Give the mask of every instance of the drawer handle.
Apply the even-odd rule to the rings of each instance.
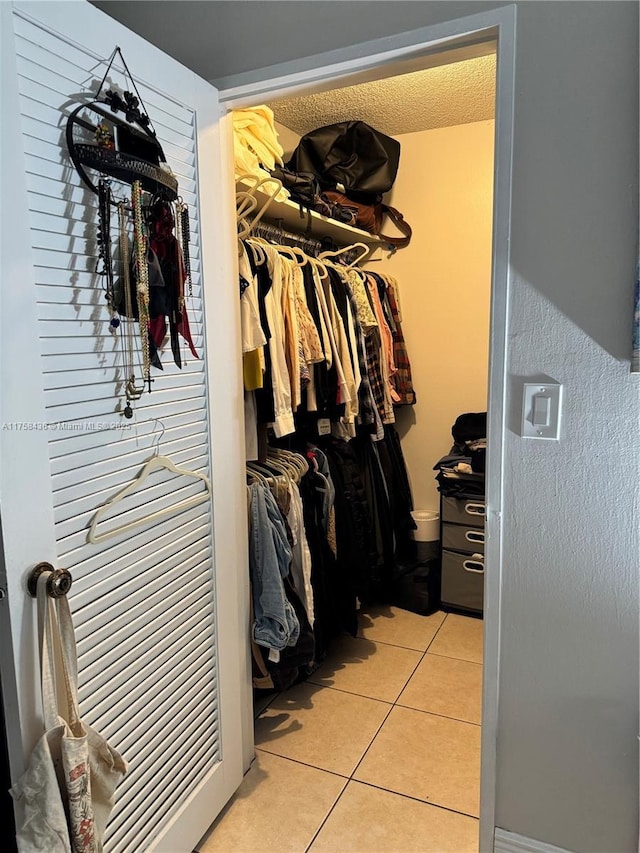
[[[463,565],[464,570],[470,573],[484,574],[485,569],[484,564],[482,560],[482,555],[478,554],[474,554],[472,559],[464,560],[462,565]]]
[[[484,531],[474,530],[465,530],[465,536],[466,540],[472,543],[476,543],[485,544],[485,535]]]
[[[484,517],[485,513],[485,505],[482,503],[468,502],[470,503],[465,504],[465,512],[470,515],[475,516],[480,516]]]

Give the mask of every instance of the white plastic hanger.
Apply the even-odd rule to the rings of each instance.
[[[324,252],[319,255],[320,260],[321,259],[335,260],[344,254],[352,251],[355,249],[363,249],[362,253],[358,255],[356,259],[346,266],[349,268],[353,267],[365,258],[371,251],[371,247],[361,242],[359,242],[342,248],[333,252]]]
[[[256,209],[258,205],[257,199],[247,191],[240,191],[236,193],[236,210],[238,237],[239,242],[251,233],[251,225],[246,217]]]
[[[260,220],[282,189],[282,182],[276,178],[270,177],[256,180],[258,176],[248,174],[240,176],[237,180],[242,185],[250,184],[247,190],[242,189],[237,192],[237,196],[241,196],[247,204],[249,198],[255,198],[258,191],[266,196],[260,208],[257,203],[251,212],[256,211],[249,225],[249,232]],[[270,191],[265,188],[266,183],[276,187]]]
[[[267,257],[261,245],[252,238],[245,241],[245,244],[249,249],[253,255],[256,266],[261,266],[267,263]]]
[[[169,515],[179,513],[208,501],[211,496],[211,485],[207,476],[199,472],[177,467],[168,457],[156,454],[147,460],[136,478],[99,508],[93,516],[87,537],[87,541],[94,544],[102,542],[133,529]],[[202,480],[206,486],[206,490],[200,494],[187,499],[111,529],[102,533],[95,533],[98,523],[108,510],[114,507],[124,498],[135,491],[145,482],[149,475],[157,470],[169,470],[174,474]]]

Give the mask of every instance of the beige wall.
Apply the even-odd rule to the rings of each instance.
[[[274,124],[279,141],[284,150],[283,158],[285,162],[289,159],[293,151],[296,147],[300,139],[299,135],[284,125],[274,120]]]
[[[400,284],[403,324],[418,402],[414,407],[397,411],[397,424],[411,481],[416,508],[437,509],[439,499],[434,478],[433,464],[452,447],[451,427],[457,416],[466,411],[486,411],[491,267],[493,157],[493,120],[397,136],[402,146],[399,171],[389,201],[401,211],[414,230],[410,246],[397,252],[388,262],[370,264],[371,271],[383,270],[395,276]]]

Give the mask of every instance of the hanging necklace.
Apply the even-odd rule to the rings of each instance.
[[[134,181],[132,185],[132,201],[134,220],[134,249],[136,276],[136,291],[139,320],[139,325],[143,363],[143,382],[147,383],[151,392],[150,360],[149,329],[150,316],[149,311],[149,285],[147,252],[148,244],[148,239],[144,231],[142,203],[142,190],[140,181]]]
[[[121,337],[122,341],[126,404],[123,413],[126,419],[133,418],[133,411],[130,402],[134,400],[139,400],[145,388],[136,386],[134,359],[135,348],[134,344],[133,311],[131,288],[129,246],[127,230],[127,212],[125,203],[121,201],[118,205],[119,237],[120,245],[120,256],[122,264],[122,276],[124,295],[124,315],[129,318],[125,325],[125,335]]]
[[[186,276],[186,264],[183,251],[183,238],[181,208],[178,201],[176,202],[174,219],[175,227],[175,234],[177,246],[177,261],[179,269],[178,276],[181,277],[180,268],[184,268],[185,276],[178,298],[178,311],[181,312],[184,310],[185,298]]]
[[[114,335],[120,324],[120,320],[115,303],[114,281],[111,248],[111,237],[110,233],[112,194],[109,180],[100,179],[98,187],[98,213],[99,223],[97,235],[99,250],[99,256],[96,266],[96,273],[103,277],[104,281],[103,287],[110,318],[109,330]],[[102,262],[102,269],[98,268]]]
[[[190,229],[188,208],[180,196],[176,202],[177,213],[176,220],[176,237],[182,251],[184,267],[185,267],[185,288],[190,298],[193,295],[189,249],[190,239]]]

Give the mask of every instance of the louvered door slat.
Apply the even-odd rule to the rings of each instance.
[[[183,783],[185,776],[198,775],[204,767],[211,764],[213,760],[209,754],[212,743],[202,743],[211,722],[206,710],[201,713],[199,728],[176,736],[176,742],[168,741],[172,744],[163,751],[160,747],[155,754],[140,756],[150,770],[150,775],[160,770],[165,761],[173,763],[176,769],[174,780],[176,797],[183,795],[179,786]],[[153,809],[162,807],[169,799],[169,794],[148,782],[144,789],[136,791],[137,796],[128,799],[129,788],[123,791],[121,802],[117,805],[112,818],[110,830],[115,833],[119,828],[119,818],[126,808],[131,813],[122,822],[122,827],[139,826],[141,820]],[[167,804],[176,803],[175,798]]]
[[[169,346],[160,349],[163,371],[155,371],[153,390],[135,404],[136,420],[127,424],[122,417],[124,369],[122,338],[110,334],[101,278],[96,275],[97,197],[82,183],[69,159],[65,141],[66,119],[74,107],[69,98],[101,78],[104,68],[91,52],[18,15],[15,19],[16,61],[21,102],[20,128],[24,147],[45,406],[59,564],[70,569],[75,580],[70,596],[78,647],[81,709],[83,716],[112,742],[130,763],[130,772],[122,785],[106,839],[105,853],[143,851],[170,821],[186,795],[220,760],[211,506],[209,502],[150,521],[150,516],[204,492],[203,481],[159,471],[102,520],[100,532],[133,520],[142,524],[97,546],[87,543],[87,530],[96,510],[136,477],[145,461],[159,449],[178,465],[211,476],[205,361],[194,358],[182,340],[183,369],[176,368]],[[198,354],[205,355],[196,170],[196,123],[192,109],[141,80],[138,88],[190,211],[192,296],[187,302],[191,332]],[[116,245],[117,214],[112,212],[112,239]],[[128,198],[130,187],[115,191]],[[128,58],[135,74],[136,56]]]
[[[145,603],[154,591],[163,589],[167,579],[169,553],[167,547],[159,549],[157,560],[152,560],[146,555],[133,566],[144,585],[144,589],[122,574],[127,572],[126,566],[113,573],[112,579],[120,584],[117,592],[112,593],[112,606],[107,615],[101,607],[101,594],[107,586],[106,581],[95,588],[87,587],[86,594],[79,592],[79,598],[85,602],[78,610],[77,621],[77,629],[80,656],[84,654],[83,641],[86,637],[90,650],[95,643],[92,635],[101,636],[100,630],[106,626],[118,626],[119,620],[130,621],[139,613],[145,612],[146,608],[139,608],[134,615],[129,608]],[[203,536],[202,524],[194,524],[192,535],[185,542],[183,566],[187,571],[194,565],[203,561],[205,570],[209,570],[208,555],[203,554],[199,540]]]
[[[192,611],[192,605],[198,601],[198,588],[202,574],[202,566],[200,565],[190,572],[184,572],[174,584],[168,583],[164,589],[164,595],[148,598],[145,613],[134,620],[126,620],[126,624],[118,629],[113,625],[113,630],[108,642],[100,643],[89,650],[94,655],[84,654],[82,663],[85,674],[85,683],[89,691],[110,679],[117,666],[105,667],[100,657],[117,647],[124,662],[126,654],[142,652],[151,644],[155,642],[154,635],[147,630],[147,626],[156,622],[161,626],[163,619],[167,621],[179,618],[182,611],[188,616]],[[167,606],[162,613],[164,601]],[[92,663],[88,660],[91,655]]]
[[[88,453],[101,447],[104,440],[102,433],[108,428],[103,426],[102,430],[72,433],[64,430],[54,431],[50,437],[50,451],[52,471],[54,475],[70,469],[74,465],[70,465],[71,454],[82,453],[82,457],[77,457],[73,461],[80,465],[101,461],[99,458],[91,458]],[[205,414],[206,400],[191,401],[190,412],[164,412],[162,416],[166,429],[170,429],[174,426],[193,426],[196,433]],[[138,449],[152,442],[157,425],[151,422],[138,422],[121,439],[124,452],[130,452],[134,445]],[[144,444],[140,445],[136,442],[143,440]]]
[[[128,750],[133,760],[141,754],[150,754],[158,749],[158,735],[172,730],[171,724],[178,711],[189,720],[197,719],[204,710],[214,715],[217,709],[198,696],[196,691],[192,689],[195,684],[195,678],[190,682],[185,682],[179,686],[185,688],[181,693],[186,697],[184,703],[179,705],[169,696],[162,707],[158,706],[157,712],[150,716],[145,726],[140,726],[138,730],[123,737],[122,742],[123,748]]]
[[[157,640],[155,645],[141,651],[139,656],[124,656],[118,669],[118,679],[123,685],[115,690],[108,682],[100,685],[92,684],[91,697],[91,708],[95,711],[103,707],[109,706],[114,703],[120,698],[133,695],[134,685],[144,685],[147,675],[147,667],[154,667],[166,660],[170,661],[175,651],[174,644],[177,640],[188,643],[191,638],[197,638],[206,622],[207,617],[206,608],[196,608],[195,613],[190,614],[184,619],[180,619],[180,629]],[[179,695],[177,687],[175,694]]]
[[[121,482],[119,472],[114,472],[108,461],[96,465],[95,478],[91,469],[77,469],[78,475],[76,479],[72,473],[68,475],[69,487],[61,488],[59,483],[54,481],[55,490],[59,492],[57,499],[61,509],[70,502],[100,491],[110,495],[115,487]],[[190,460],[194,458],[194,452],[195,447],[192,436],[187,436],[181,440],[171,439],[163,444],[165,453],[171,456],[176,464],[188,468]],[[122,454],[122,472],[128,472],[132,479],[140,468],[139,457],[134,454],[126,455]]]
[[[77,599],[87,605],[96,601],[98,610],[101,606],[99,602],[105,592],[111,589],[112,584],[108,583],[104,589],[95,581],[96,571],[102,564],[98,556],[87,558],[77,570],[74,579]],[[174,530],[170,519],[164,519],[163,523],[148,528],[136,534],[136,546],[139,551],[148,555],[150,549],[155,553],[165,544],[170,544],[174,537]],[[206,537],[209,518],[206,505],[200,505],[185,511],[182,515],[181,535],[183,535],[185,547],[200,538]],[[120,571],[127,571],[130,559],[130,548],[127,542],[114,545],[111,550],[112,558],[110,576],[117,577]],[[140,565],[145,565],[143,560]]]
[[[189,771],[182,774],[175,787],[171,798],[166,801],[165,808],[174,807],[178,805],[183,797],[187,796],[189,789],[189,778],[194,772],[203,775],[207,773],[213,766],[213,762],[206,756],[197,763],[192,765]],[[143,849],[145,843],[146,833],[143,830],[133,837],[132,845],[139,845],[139,847],[131,849]],[[154,817],[153,800],[151,800],[150,811],[152,816],[149,823],[147,832],[154,832],[159,822],[158,818]]]
[[[123,715],[127,718],[140,714],[146,715],[154,707],[157,697],[168,684],[176,681],[176,666],[170,651],[156,660],[153,655],[147,655],[133,675],[131,683],[124,684],[101,701],[86,708],[84,714],[87,720],[100,719],[102,731],[109,737],[115,736],[120,740],[121,719]],[[209,671],[210,665],[207,654],[200,646],[198,632],[206,628],[204,617],[200,622],[196,622],[192,633],[183,644],[181,654],[181,669],[186,676],[192,667]],[[152,686],[146,683],[152,678]]]
[[[189,778],[194,772],[203,775],[213,766],[212,760],[204,750],[185,757],[186,767],[176,778],[176,783],[171,793],[162,798],[163,806],[167,808],[179,805],[180,801],[188,792],[189,784]],[[153,790],[142,804],[142,811],[146,810],[150,815],[147,831],[153,832],[158,823],[158,819],[155,815]],[[139,849],[143,849],[146,832],[140,831],[133,839],[133,844],[143,845]]]
[[[63,471],[59,471],[52,477],[53,491],[58,491],[75,486],[94,479],[92,465],[85,464]],[[178,424],[165,432],[167,439],[163,444],[168,452],[181,452],[194,446],[191,442],[193,438],[192,434],[193,424]],[[136,447],[137,437],[128,432],[123,433],[117,433],[119,457],[122,461],[123,467],[131,470],[140,465],[140,459],[139,448]],[[95,463],[95,478],[108,474],[113,474],[113,469],[108,460],[101,460]],[[88,444],[87,449],[92,449]],[[65,500],[63,495],[60,500]]]
[[[174,674],[174,680],[169,680],[165,685],[154,697],[154,706],[147,709],[144,720],[132,718],[119,727],[122,749],[131,749],[141,738],[153,736],[151,729],[156,726],[159,720],[164,720],[175,706],[174,685],[178,688],[183,696],[187,697],[193,707],[203,700],[194,689],[202,679],[205,668],[196,664],[185,673]],[[210,706],[213,715],[216,710],[216,706]]]

